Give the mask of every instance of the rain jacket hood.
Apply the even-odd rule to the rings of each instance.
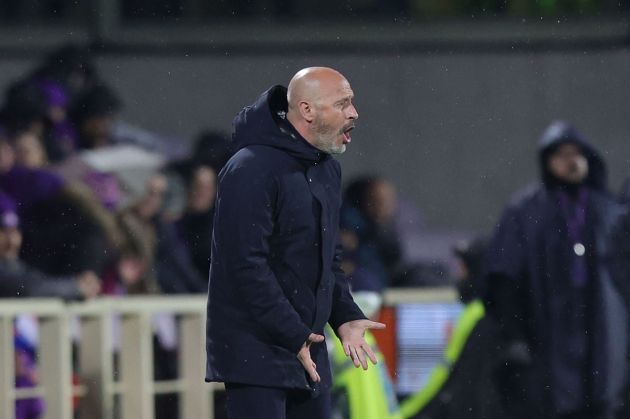
[[[328,155],[314,147],[304,139],[286,119],[288,107],[287,98],[287,87],[276,85],[266,91],[251,105],[244,108],[235,118],[233,124],[233,134],[232,139],[237,150],[252,145],[264,145],[280,149],[300,160],[312,162],[318,162],[326,159]]]

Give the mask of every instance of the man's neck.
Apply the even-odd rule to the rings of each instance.
[[[566,194],[571,200],[577,200],[582,190],[586,189],[588,187],[583,183],[575,183],[566,182],[562,183],[558,183],[555,185],[555,189]]]

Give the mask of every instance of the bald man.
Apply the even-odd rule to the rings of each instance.
[[[386,325],[367,320],[351,297],[346,279],[340,267],[341,258],[338,237],[341,179],[340,164],[332,157],[345,151],[358,115],[353,103],[353,92],[348,81],[338,72],[330,68],[314,67],[300,70],[290,82],[288,88],[276,85],[261,95],[255,103],[245,108],[235,117],[233,139],[238,151],[220,173],[213,235],[207,316],[207,364],[206,381],[226,382],[228,418],[233,419],[329,418],[331,414],[330,390],[331,384],[330,368],[323,333],[326,323],[330,323],[356,367],[368,368],[368,360],[376,364],[376,358],[363,336],[367,328],[382,328]]]

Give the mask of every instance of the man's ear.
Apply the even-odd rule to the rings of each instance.
[[[310,123],[311,122],[313,121],[314,117],[314,110],[310,103],[309,103],[305,101],[300,101],[298,105],[299,112],[303,119]]]

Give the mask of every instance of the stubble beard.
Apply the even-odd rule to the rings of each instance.
[[[343,154],[346,150],[346,145],[344,144],[336,145],[336,140],[340,134],[335,129],[319,120],[315,120],[313,128],[315,133],[315,145],[319,150],[332,155],[336,155]]]

